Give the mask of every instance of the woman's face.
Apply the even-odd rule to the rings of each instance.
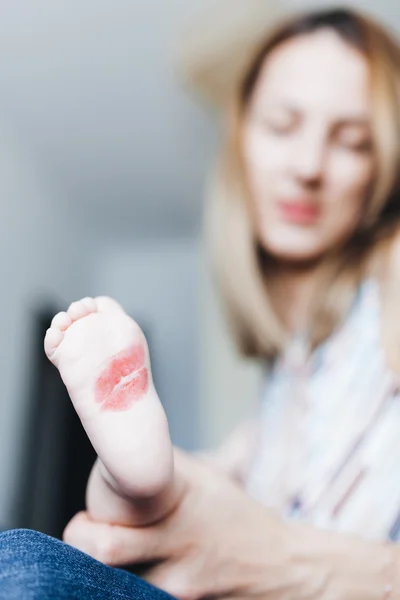
[[[293,261],[315,260],[350,237],[359,224],[373,172],[370,77],[368,64],[363,56],[340,39],[338,35],[328,29],[289,40],[273,51],[264,64],[247,112],[243,135],[243,146],[245,165],[250,190],[252,216],[262,247],[277,258]]]

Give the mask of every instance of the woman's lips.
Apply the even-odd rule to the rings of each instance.
[[[309,201],[297,200],[282,200],[278,202],[278,210],[280,215],[284,220],[301,225],[309,225],[314,223],[318,218],[320,214],[320,208],[314,203]]]
[[[121,411],[128,410],[134,403],[145,395],[148,389],[148,381],[149,379],[148,370],[145,365],[145,353],[142,345],[135,345],[119,353],[111,358],[109,363],[103,370],[97,380],[95,388],[95,398],[97,403],[101,404],[103,409],[114,411]]]

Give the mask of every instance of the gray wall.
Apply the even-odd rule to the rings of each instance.
[[[240,380],[238,363],[232,359],[208,284],[198,276],[200,214],[204,180],[215,146],[215,127],[205,111],[187,96],[174,79],[173,50],[180,37],[180,28],[189,12],[204,5],[200,0],[70,0],[37,0],[31,3],[18,0],[3,3],[0,24],[0,244],[0,272],[3,280],[0,315],[0,526],[15,524],[14,503],[21,471],[22,449],[27,426],[30,357],[27,344],[33,311],[43,302],[55,300],[63,307],[75,298],[100,292],[116,296],[135,317],[148,323],[156,369],[174,440],[188,447],[219,440],[226,427],[225,413],[231,422],[244,412],[247,390],[256,395],[256,374]],[[375,10],[394,25],[400,23],[396,2],[357,2]],[[201,309],[197,304],[198,280],[201,288]],[[144,282],[138,294],[136,278]],[[301,7],[301,0],[286,3]]]
[[[12,523],[15,497],[22,462],[26,428],[27,400],[29,396],[30,352],[32,346],[33,314],[46,301],[64,304],[82,291],[83,265],[80,261],[80,238],[66,214],[60,190],[52,189],[37,167],[21,153],[11,136],[7,136],[3,127],[0,145],[0,199],[1,209],[0,230],[0,270],[2,281],[2,290],[0,301],[0,525]]]
[[[80,220],[116,236],[145,235],[150,229],[186,234],[188,227],[194,228],[198,219],[205,165],[209,159],[213,127],[206,115],[182,90],[176,80],[175,49],[179,44],[183,24],[198,0],[69,0],[36,0],[32,3],[17,0],[3,3],[0,25],[0,112],[11,125],[27,153],[31,153],[52,179],[66,191],[70,208]]]
[[[18,0],[3,5],[0,23],[0,197],[2,216],[0,223],[0,271],[3,282],[0,315],[0,527],[18,525],[15,504],[21,478],[28,421],[31,364],[30,347],[34,311],[45,303],[54,302],[64,309],[75,298],[98,293],[115,295],[132,315],[148,324],[156,369],[174,440],[187,448],[195,446],[198,438],[197,415],[198,395],[196,287],[197,243],[204,175],[213,145],[213,127],[204,111],[186,96],[174,79],[173,48],[178,39],[180,24],[191,4],[188,0],[113,1],[95,0],[78,1],[40,0],[30,4]],[[136,288],[135,280],[141,279],[141,295]]]

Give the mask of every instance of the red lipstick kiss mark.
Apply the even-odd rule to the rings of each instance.
[[[102,404],[102,409],[118,412],[130,409],[134,402],[142,398],[148,390],[148,381],[149,379],[148,370],[145,366],[145,353],[142,345],[136,345],[118,353],[112,357],[108,365],[104,369],[97,380],[95,390],[95,396],[96,402]]]

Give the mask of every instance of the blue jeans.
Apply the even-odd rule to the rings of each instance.
[[[34,531],[21,529],[7,531],[0,534],[0,600],[172,600],[169,595],[147,583],[134,575],[122,570],[108,567],[60,541]]]

